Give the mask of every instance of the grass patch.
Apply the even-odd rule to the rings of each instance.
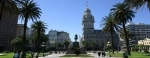
[[[94,57],[89,54],[82,54],[78,55],[72,54],[67,54],[59,57]]]
[[[140,53],[137,52],[131,52],[131,56],[128,57],[131,58],[150,58],[150,56],[146,56],[149,54],[147,53],[140,52]],[[123,53],[118,53],[112,54],[111,52],[111,56],[114,57],[123,58]],[[107,55],[109,55],[108,53]]]
[[[1,55],[0,58],[13,58],[14,54],[15,53],[0,53],[0,54],[4,54],[5,55]],[[26,56],[27,58],[31,58],[30,54],[28,52]]]

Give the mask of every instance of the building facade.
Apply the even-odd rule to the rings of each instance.
[[[15,16],[11,15],[9,15],[9,14],[4,12],[4,14],[2,16],[2,20],[0,22],[0,51],[8,50],[10,48],[11,44],[10,45],[11,40],[15,38],[16,34],[17,24],[18,20],[18,16],[13,15]]]
[[[138,40],[142,40],[146,38],[150,38],[150,24],[139,23],[137,24],[131,22],[129,23],[128,23],[126,27],[127,27],[127,28],[133,35],[133,37],[131,38],[133,42],[133,44],[138,44]]]
[[[146,45],[149,46],[150,46],[150,38],[145,38],[144,40],[140,40],[138,41],[138,45],[145,45],[146,47]]]
[[[94,17],[91,13],[91,10],[88,8],[86,8],[84,12],[82,23],[83,29],[82,28],[83,32],[82,38],[83,36],[82,40],[89,42],[94,42],[98,44],[100,48],[104,48],[104,47],[107,43],[108,41],[112,42],[111,41],[110,33],[107,33],[101,30],[95,30],[94,27],[94,21],[95,23]],[[115,32],[113,36],[114,38],[114,44],[116,49],[117,49],[119,41],[119,38],[117,34]]]
[[[21,36],[23,36],[24,30],[24,24],[17,24],[17,28],[16,37]],[[27,36],[30,35],[29,32],[29,28],[27,26],[26,33]]]
[[[57,43],[64,44],[65,39],[66,40],[70,42],[71,42],[71,40],[69,34],[69,33],[63,31],[51,30],[50,30],[48,35],[49,35],[48,39],[49,37],[49,41],[52,47],[53,45],[54,47],[54,43]]]

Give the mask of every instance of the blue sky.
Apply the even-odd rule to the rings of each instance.
[[[46,32],[47,34],[50,29],[66,31],[66,32],[70,33],[70,38],[71,36],[72,41],[74,41],[74,35],[77,34],[81,36],[82,36],[82,19],[84,12],[84,11],[86,7],[86,2],[87,0],[33,0],[38,3],[39,7],[41,8],[43,13],[42,12],[40,20],[45,22],[48,26],[47,26],[48,28]],[[110,13],[110,9],[114,6],[111,6],[117,3],[124,1],[122,0],[88,0],[88,2],[89,8],[90,8],[93,15],[95,19],[95,29],[101,29],[100,24],[102,24],[101,21],[103,17],[108,15]],[[150,22],[149,17],[150,13],[149,11],[145,6],[142,11],[140,10],[137,11],[136,16],[133,20],[133,22],[138,23],[145,23],[149,24]],[[29,21],[28,24],[29,27],[32,23],[32,21]],[[19,23],[21,23],[20,19],[18,22]]]

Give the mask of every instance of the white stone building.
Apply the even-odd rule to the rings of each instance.
[[[138,41],[138,45],[149,45],[150,47],[150,38],[145,38],[144,40],[140,40]]]
[[[54,43],[58,43],[63,44],[65,40],[67,40],[71,42],[71,40],[69,34],[69,33],[63,31],[51,30],[50,30],[48,34],[49,38],[48,36],[49,40],[50,43],[52,47],[53,45],[54,47]]]
[[[82,31],[83,29],[83,34],[82,35],[83,39],[82,40],[89,42],[94,42],[98,44],[100,46],[96,46],[102,48],[107,44],[108,41],[112,42],[111,41],[110,32],[109,34],[101,30],[95,30],[94,25],[94,21],[95,23],[94,17],[91,13],[91,10],[88,8],[86,8],[84,12],[82,23],[83,28]],[[113,36],[114,38],[114,44],[116,49],[117,49],[119,42],[119,38],[117,34],[115,32]]]
[[[54,44],[57,40],[57,32],[59,31],[54,30],[50,30],[48,34],[49,41],[51,46],[54,46]]]
[[[63,44],[65,40],[70,41],[69,33],[62,31],[60,31],[60,33],[59,31],[57,35],[58,37],[56,41],[57,42]]]

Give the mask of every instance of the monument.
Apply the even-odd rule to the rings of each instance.
[[[70,44],[67,52],[65,53],[68,54],[74,54],[74,50],[72,49],[76,48],[79,48],[80,52],[80,54],[87,54],[85,49],[82,47],[81,48],[78,41],[77,43],[78,35],[76,33],[74,40],[75,38],[75,42],[74,42]]]

